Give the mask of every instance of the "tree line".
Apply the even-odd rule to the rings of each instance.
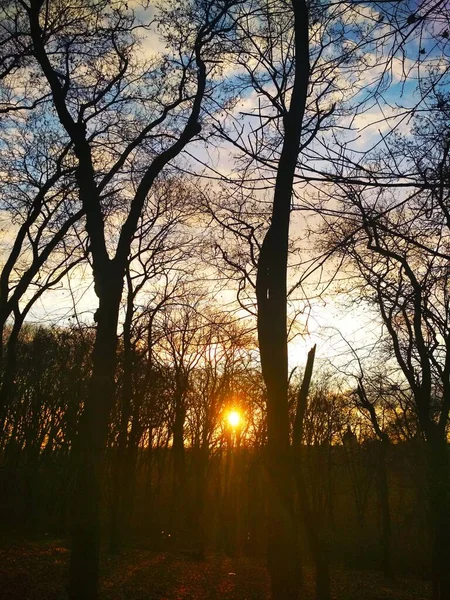
[[[382,391],[377,391],[378,373],[350,346],[357,410],[367,414],[385,454],[392,452],[383,417],[386,411],[406,415],[398,431],[410,428],[425,444],[432,534],[433,594],[436,599],[450,598],[450,576],[446,564],[450,526],[447,432],[450,404],[448,302],[448,17],[444,2],[328,2],[239,0],[166,2],[157,7],[106,0],[76,1],[69,6],[56,0],[9,0],[2,4],[0,79],[2,206],[4,248],[0,281],[1,362],[0,411],[3,450],[12,456],[29,450],[32,464],[64,434],[72,470],[70,598],[97,598],[103,484],[110,457],[115,455],[112,539],[119,543],[124,531],[125,491],[132,488],[133,466],[157,433],[170,440],[174,461],[174,503],[184,488],[186,419],[194,419],[186,404],[190,371],[198,373],[198,387],[212,385],[235,368],[236,353],[243,360],[235,314],[246,315],[256,328],[263,385],[259,381],[268,483],[268,565],[274,599],[299,597],[298,504],[304,533],[316,561],[318,597],[329,597],[328,530],[314,516],[314,503],[308,493],[304,436],[314,352],[310,352],[302,385],[292,401],[287,345],[301,314],[333,292],[373,308],[381,322],[378,350],[394,375],[381,371]],[[27,316],[61,284],[70,291],[74,318],[79,321],[83,281],[90,277],[95,298],[89,305],[95,328],[76,328],[76,397],[63,409],[50,406],[67,397],[42,394],[38,388],[61,371],[43,372],[34,383],[19,377],[29,352],[42,341],[42,354],[53,346],[72,355],[72,331],[38,330],[25,345]],[[186,284],[207,280],[212,294],[235,295],[241,312],[216,319]],[[204,489],[206,463],[222,391],[200,413],[196,444],[203,449],[197,489]],[[390,532],[387,474],[384,469],[383,530],[386,570]],[[144,426],[146,410],[161,420],[156,428]],[[215,375],[199,367],[217,360]],[[190,351],[197,343],[209,357]],[[170,408],[156,411],[168,396]],[[114,439],[111,417],[119,418]],[[243,366],[244,378],[257,368]],[[346,447],[354,445],[351,428]]]
[[[101,526],[109,551],[118,552],[136,539],[146,538],[151,547],[178,550],[201,559],[207,550],[262,556],[266,547],[268,498],[265,459],[267,441],[266,392],[249,338],[217,339],[217,323],[203,322],[205,337],[190,339],[179,367],[185,375],[181,392],[179,375],[163,344],[155,350],[149,365],[146,344],[133,347],[130,404],[123,402],[127,378],[124,345],[119,343],[116,397],[108,428],[105,471],[101,484],[102,503]],[[312,383],[302,425],[302,479],[311,508],[310,518],[326,540],[332,570],[334,564],[378,569],[390,576],[409,568],[429,573],[430,559],[426,552],[431,540],[424,491],[426,453],[417,422],[398,411],[400,391],[377,377],[365,388],[371,402],[366,405],[359,387],[348,389],[336,375],[319,371]],[[25,326],[18,343],[19,366],[14,393],[5,422],[6,435],[2,447],[2,512],[8,516],[6,531],[67,536],[71,525],[71,491],[76,473],[72,452],[91,368],[93,329]],[[318,560],[304,527],[300,504],[295,511],[303,559],[307,564]],[[294,430],[294,407],[303,377],[293,378],[290,385],[290,431]],[[180,333],[171,328],[169,335],[177,351],[183,349]],[[229,410],[238,410],[242,420],[236,427],[229,424]],[[384,411],[382,423],[371,418],[373,406]],[[194,315],[196,336],[199,332],[198,315]],[[177,444],[174,439],[181,427],[181,438]]]

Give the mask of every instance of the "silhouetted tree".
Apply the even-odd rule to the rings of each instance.
[[[374,194],[355,187],[346,190],[345,205],[351,210],[353,230],[346,229],[347,243],[345,250],[361,281],[357,292],[364,300],[377,307],[386,330],[392,355],[410,387],[419,426],[426,441],[428,452],[430,503],[433,526],[434,547],[433,552],[433,579],[434,599],[449,598],[450,586],[447,567],[442,557],[446,555],[450,528],[448,500],[449,478],[447,432],[450,403],[449,379],[450,359],[449,351],[448,254],[448,223],[447,207],[448,186],[446,178],[448,157],[446,136],[436,136],[437,126],[442,122],[431,114],[424,121],[418,121],[413,140],[399,145],[406,165],[416,164],[418,168],[417,189],[401,198],[384,190]]]
[[[92,359],[92,377],[80,424],[80,432],[75,449],[79,466],[75,487],[72,546],[69,593],[71,598],[97,598],[99,547],[99,512],[103,457],[108,429],[108,416],[113,404],[118,321],[125,271],[132,243],[146,199],[155,181],[162,171],[200,131],[202,102],[214,92],[209,82],[221,56],[220,31],[228,30],[227,13],[231,3],[185,3],[181,6],[167,5],[158,20],[172,49],[160,62],[139,63],[136,52],[138,44],[137,29],[146,30],[126,4],[121,2],[112,6],[106,1],[77,2],[69,7],[40,0],[15,3],[9,21],[12,29],[26,37],[34,60],[35,74],[43,80],[51,108],[56,114],[63,133],[73,149],[76,183],[89,237],[95,289],[100,304],[96,312],[96,339]],[[124,217],[118,236],[112,245],[108,235],[106,197],[110,203],[112,197],[122,205]],[[135,116],[129,119],[121,119],[120,115]],[[101,136],[92,135],[100,127]]]

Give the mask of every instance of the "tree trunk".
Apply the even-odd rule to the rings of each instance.
[[[227,446],[225,470],[224,491],[222,499],[222,531],[223,549],[227,556],[232,557],[236,556],[236,549],[237,535],[236,526],[237,522],[236,517],[237,501],[236,474],[234,438],[233,432],[230,429],[227,433]]]
[[[290,444],[288,406],[287,305],[287,274],[289,227],[294,176],[298,157],[309,79],[308,9],[305,0],[296,0],[292,2],[295,37],[295,72],[289,109],[283,116],[284,137],[277,172],[274,195],[271,223],[263,242],[258,263],[256,287],[258,315],[258,336],[262,371],[267,391],[268,469],[270,481],[268,566],[271,582],[273,600],[297,600],[299,592],[297,528],[294,514],[293,481],[294,474]]]
[[[389,490],[387,466],[387,454],[389,446],[389,440],[385,439],[380,442],[379,469],[379,489],[382,519],[381,540],[382,564],[381,564],[383,572],[386,577],[393,578],[393,572],[391,558],[391,519],[389,497]]]
[[[92,371],[88,394],[80,423],[79,432],[74,450],[77,469],[74,493],[72,528],[72,546],[69,579],[69,600],[96,600],[98,596],[98,577],[100,546],[100,505],[103,477],[104,455],[108,431],[109,415],[114,399],[118,315],[122,288],[122,274],[104,287],[97,314],[97,333],[92,358]]]
[[[184,428],[186,416],[186,410],[184,404],[184,391],[177,394],[175,405],[175,414],[173,428],[173,442],[174,472],[176,486],[182,485],[184,477],[185,465],[184,431]]]
[[[330,576],[329,555],[328,544],[322,539],[320,539],[318,545],[315,558],[316,572],[316,600],[329,600],[330,596]]]
[[[271,449],[269,453],[269,472],[271,487],[269,500],[268,547],[268,567],[271,583],[272,600],[294,600],[298,599],[301,577],[299,563],[297,525],[294,510],[292,472],[292,467],[290,459],[290,452],[279,453]]]
[[[450,498],[448,450],[447,443],[444,435],[435,432],[427,439],[429,463],[430,489],[430,504],[433,528],[432,565],[433,600],[450,600],[450,570],[448,564],[448,559],[450,555]]]
[[[196,498],[197,526],[197,537],[196,554],[198,558],[204,558],[205,556],[207,538],[204,520],[205,518],[204,512],[205,506],[206,490],[208,475],[209,450],[206,444],[205,446],[200,448],[200,454],[197,475]]]
[[[173,471],[172,508],[170,517],[172,533],[172,540],[178,539],[186,516],[186,471],[185,458],[184,435],[184,430],[186,415],[186,411],[184,399],[185,389],[183,383],[183,389],[179,389],[176,393],[175,406],[175,414],[173,428],[173,444],[172,448],[173,462]]]
[[[128,446],[129,440],[128,427],[131,415],[131,411],[133,391],[133,360],[131,338],[131,323],[133,308],[133,298],[129,290],[128,297],[128,303],[123,333],[123,366],[122,399],[120,426],[116,451],[116,459],[113,463],[113,492],[111,516],[110,546],[111,552],[118,552],[123,546],[126,528],[126,499],[130,492],[128,488],[127,464]]]
[[[315,358],[316,344],[308,353],[307,362],[298,397],[293,434],[294,462],[300,512],[303,528],[315,563],[316,587],[316,600],[330,600],[330,574],[328,545],[325,538],[323,519],[319,519],[308,496],[306,483],[303,471],[303,464],[302,449],[304,425],[304,418],[306,411]]]
[[[3,349],[3,342],[1,343],[2,348],[0,351],[0,365],[4,362],[1,373],[0,402],[0,438],[3,436],[6,417],[8,412],[8,408],[14,395],[14,384],[16,376],[17,364],[17,349],[19,336],[23,323],[25,315],[15,311],[14,324],[9,335],[8,341],[6,345],[6,356]],[[0,336],[4,336],[4,326],[0,330]]]

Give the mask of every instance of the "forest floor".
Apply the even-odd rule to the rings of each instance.
[[[248,558],[230,558],[219,555],[212,555],[202,562],[185,556],[142,549],[130,549],[118,556],[104,555],[102,563],[101,600],[269,600],[267,575],[262,561]],[[66,598],[65,589],[69,550],[62,540],[17,542],[8,546],[0,544],[0,600],[62,600]],[[429,585],[422,580],[400,577],[394,581],[387,580],[379,574],[369,571],[338,570],[332,573],[332,600],[427,600],[431,597]],[[314,599],[312,576],[306,569],[304,600]]]

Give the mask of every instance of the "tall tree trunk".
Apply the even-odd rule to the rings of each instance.
[[[127,486],[127,475],[128,435],[128,426],[131,413],[131,397],[132,393],[131,380],[131,371],[126,373],[127,370],[131,368],[131,365],[125,366],[127,359],[125,359],[124,368],[124,385],[122,397],[122,411],[120,428],[115,456],[113,463],[113,492],[111,516],[110,545],[112,552],[117,552],[122,548],[125,536],[126,526],[126,499],[129,493]]]
[[[184,399],[184,391],[180,390],[176,392],[175,408],[175,412],[173,428],[173,442],[174,472],[176,486],[182,485],[184,479],[185,463],[184,433],[184,429],[186,416],[186,411]]]
[[[172,447],[173,465],[173,471],[172,508],[170,517],[172,532],[172,539],[176,539],[181,534],[181,530],[186,517],[186,466],[185,461],[184,430],[186,417],[185,396],[185,383],[177,384],[175,403],[175,413],[173,427],[173,443]]]
[[[368,398],[362,377],[361,377],[356,391],[361,405],[368,412],[375,432],[380,441],[379,452],[377,457],[378,461],[378,490],[381,507],[382,519],[382,523],[380,541],[381,551],[381,567],[385,576],[393,578],[393,573],[391,557],[391,520],[389,496],[389,489],[387,465],[387,456],[390,443],[389,436],[380,426],[374,404]]]
[[[304,418],[306,411],[310,386],[314,365],[316,345],[309,351],[303,380],[299,391],[293,435],[293,440],[295,463],[295,471],[299,503],[300,514],[304,531],[315,563],[316,589],[316,600],[330,600],[330,582],[329,551],[325,536],[323,522],[319,520],[316,513],[312,507],[308,496],[306,483],[303,472],[302,450],[304,423]]]
[[[379,490],[382,518],[381,541],[382,563],[382,569],[385,576],[391,578],[393,577],[393,573],[391,557],[391,518],[389,498],[389,487],[387,465],[387,455],[389,447],[389,439],[386,437],[380,441],[379,468]]]
[[[120,424],[116,452],[116,459],[113,463],[113,491],[111,517],[110,546],[112,552],[118,552],[123,545],[126,527],[126,499],[129,495],[127,471],[127,460],[129,440],[128,428],[132,409],[133,387],[133,353],[131,337],[131,332],[134,302],[134,296],[128,267],[126,273],[128,286],[127,301],[127,308],[123,328],[123,373]]]
[[[97,313],[97,330],[92,359],[92,371],[88,394],[80,423],[79,432],[74,450],[77,469],[75,482],[72,527],[72,547],[69,578],[69,599],[74,600],[96,600],[98,596],[98,574],[100,547],[100,505],[103,477],[103,466],[110,412],[114,399],[114,381],[116,362],[118,313],[123,283],[121,272],[118,277],[111,278],[108,285],[103,286]]]
[[[270,479],[268,568],[271,580],[272,596],[274,600],[293,600],[298,598],[299,586],[297,551],[297,532],[294,508],[293,468],[290,444],[288,406],[287,305],[287,273],[289,226],[294,175],[299,151],[303,117],[306,103],[309,75],[308,9],[305,0],[294,0],[292,4],[295,32],[295,73],[290,106],[283,118],[284,138],[276,178],[271,223],[263,242],[259,259],[256,284],[258,315],[258,334],[262,371],[267,390],[268,470]]]
[[[4,427],[9,405],[14,394],[14,382],[16,377],[17,363],[17,348],[19,335],[24,321],[25,314],[21,315],[18,310],[15,313],[14,324],[9,335],[8,341],[6,345],[6,352],[3,357],[5,363],[2,366],[0,394],[0,438],[4,433]],[[4,335],[1,330],[0,335]],[[0,353],[0,362],[2,357]]]
[[[433,528],[433,551],[432,560],[433,600],[450,600],[450,572],[448,561],[450,554],[450,497],[448,447],[444,434],[434,431],[427,439],[429,466],[430,488],[430,504]]]
[[[224,491],[222,499],[222,533],[223,548],[227,556],[234,557],[236,553],[237,532],[236,527],[237,492],[236,479],[236,453],[234,433],[229,429],[226,436],[227,446],[224,485]]]
[[[206,534],[204,522],[204,512],[208,469],[209,451],[207,443],[201,445],[196,452],[197,461],[196,461],[194,505],[193,507],[194,539],[194,553],[197,558],[202,559],[205,557],[206,543]]]

